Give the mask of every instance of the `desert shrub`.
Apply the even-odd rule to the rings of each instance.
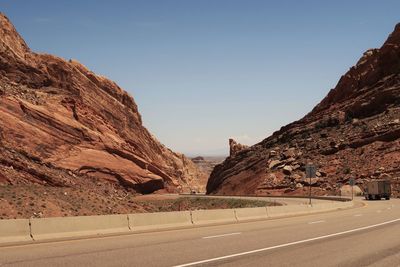
[[[351,172],[350,166],[349,168],[348,166],[343,169],[343,174],[350,174]]]

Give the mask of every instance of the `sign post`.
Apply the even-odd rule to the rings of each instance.
[[[311,179],[316,177],[316,166],[309,164],[307,165],[306,166],[306,178],[309,178],[309,205],[312,205],[311,196]]]

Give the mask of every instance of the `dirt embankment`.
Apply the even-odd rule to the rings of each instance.
[[[275,204],[270,202],[249,200],[231,199],[215,199],[196,197],[181,197],[177,195],[138,195],[134,193],[125,191],[111,185],[107,186],[100,184],[96,188],[90,188],[85,187],[77,188],[63,188],[45,187],[36,185],[22,186],[6,186],[0,187],[0,219],[56,217],[119,214],[153,212],[161,212],[204,209],[219,209],[234,208],[257,207]]]

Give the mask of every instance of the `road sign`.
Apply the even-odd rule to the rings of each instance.
[[[306,165],[306,177],[309,178],[315,178],[316,176],[316,166],[312,165]]]
[[[350,186],[354,186],[354,178],[350,178],[349,183]]]

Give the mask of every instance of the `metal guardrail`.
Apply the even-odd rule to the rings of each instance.
[[[212,198],[213,197],[227,197],[236,198],[251,197],[255,197],[276,198],[294,198],[292,199],[298,198],[305,199],[309,199],[309,196],[305,196],[289,195],[291,196],[285,195],[273,195],[275,196],[267,195],[214,195],[198,194],[182,193],[178,195],[184,196],[188,196],[197,197],[195,196],[202,197],[208,197]],[[352,198],[333,196],[313,196],[310,198],[318,200],[327,200],[345,202],[352,201]]]

